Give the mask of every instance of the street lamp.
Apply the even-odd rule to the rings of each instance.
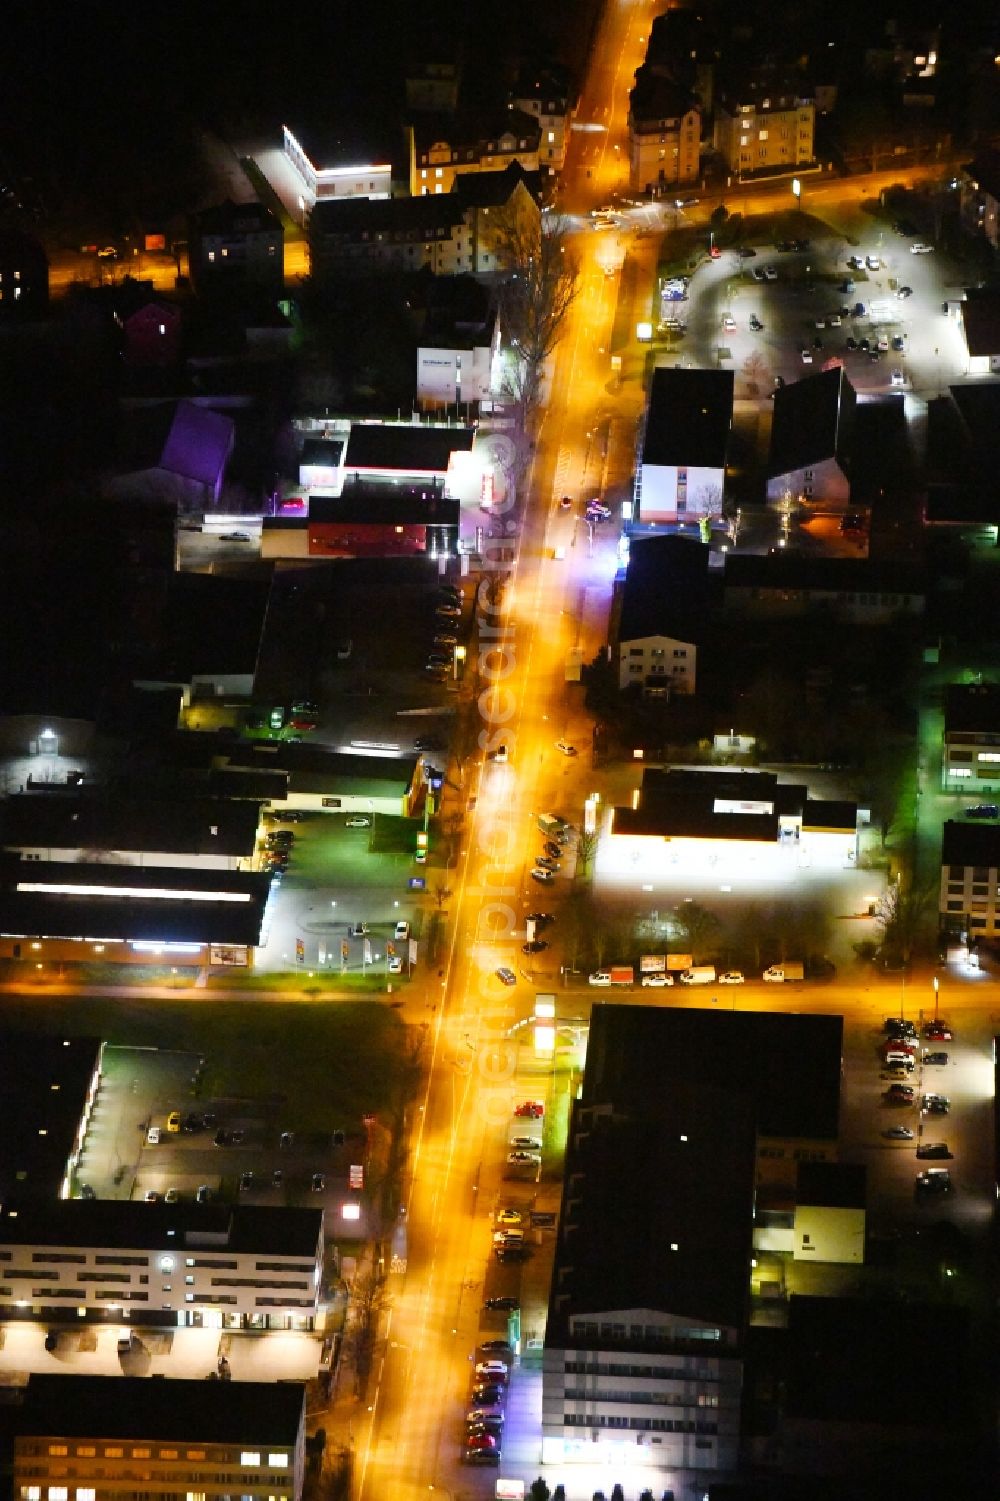
[[[801,195],[802,187],[801,180],[797,177],[792,179],[791,190],[796,203],[796,209],[799,209],[801,205]]]

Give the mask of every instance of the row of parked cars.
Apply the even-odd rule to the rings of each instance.
[[[425,665],[425,673],[435,681],[445,681],[454,669],[455,650],[459,643],[458,632],[463,610],[463,594],[456,586],[442,584],[434,597],[434,630],[431,645]]]
[[[917,1090],[907,1081],[916,1067],[918,1048],[924,1064],[948,1064],[948,1054],[935,1048],[920,1048],[920,1038],[915,1024],[903,1018],[891,1017],[885,1019],[881,1049],[884,1076],[891,1079],[884,1098],[889,1106],[910,1110],[917,1105]],[[920,1195],[931,1193],[949,1193],[952,1187],[949,1169],[931,1168],[917,1173],[914,1190]],[[936,1092],[922,1092],[919,1099],[921,1116],[937,1118],[950,1112],[950,1098]],[[920,1160],[950,1160],[953,1156],[947,1142],[926,1140],[921,1136],[916,1147],[916,1157]],[[933,1043],[952,1040],[953,1034],[945,1019],[934,1018],[923,1025],[923,1040]],[[885,1129],[882,1134],[887,1139],[907,1142],[915,1140],[915,1132],[908,1125],[896,1124]]]

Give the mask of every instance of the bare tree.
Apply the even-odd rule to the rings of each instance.
[[[760,389],[766,378],[767,372],[767,365],[762,355],[757,351],[752,351],[745,359],[742,367],[743,373],[747,380],[747,393],[749,397],[754,398],[760,394]]]
[[[442,882],[439,882],[431,889],[437,906],[437,910],[440,912],[452,895],[452,889]]]
[[[714,941],[720,925],[717,916],[696,902],[687,902],[674,913],[677,923],[683,932],[693,958],[696,963],[706,949],[710,942]]]
[[[537,404],[544,364],[555,349],[578,291],[579,267],[570,249],[565,221],[547,216],[544,223],[535,215],[514,211],[500,218],[495,233],[496,256],[503,276],[499,291],[501,325],[515,361],[510,380],[511,394],[521,409],[522,424],[526,426]]]
[[[590,868],[597,850],[599,837],[596,831],[584,831],[579,835],[577,843],[577,851],[576,874],[582,878],[590,874]]]

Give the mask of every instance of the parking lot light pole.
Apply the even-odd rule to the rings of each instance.
[[[939,980],[938,976],[933,976],[934,1005],[934,1021],[937,1022],[939,1015]]]

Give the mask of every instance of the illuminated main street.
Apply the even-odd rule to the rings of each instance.
[[[630,476],[635,428],[643,403],[641,360],[611,369],[611,339],[616,316],[630,321],[653,282],[656,240],[612,231],[575,236],[581,267],[580,292],[552,364],[523,519],[515,535],[516,562],[497,617],[481,599],[480,625],[504,623],[503,650],[480,662],[499,682],[481,701],[484,731],[507,741],[509,764],[484,761],[466,776],[467,838],[450,905],[453,947],[441,978],[441,999],[426,1023],[430,1076],[416,1124],[411,1176],[404,1193],[406,1265],[388,1276],[389,1307],[366,1404],[354,1423],[356,1494],[368,1501],[425,1496],[430,1488],[454,1497],[492,1494],[497,1471],[461,1464],[462,1423],[477,1338],[485,1338],[480,1313],[491,1240],[491,1215],[502,1181],[511,1107],[520,1099],[541,1097],[539,1080],[512,1072],[529,1068],[528,1050],[508,1041],[511,1026],[529,1016],[536,988],[520,954],[524,913],[536,906],[558,911],[567,871],[550,887],[537,886],[528,873],[538,848],[537,813],[552,810],[579,822],[583,800],[591,789],[590,722],[582,707],[582,687],[563,681],[566,654],[578,645],[587,660],[604,641],[616,555],[611,529],[587,526],[582,502]],[[627,95],[657,5],[610,0],[595,43],[592,66],[577,111],[559,209],[584,214],[627,183]],[[871,1030],[871,1040],[856,1043],[875,1110],[875,1027],[900,1004],[900,980],[886,977],[866,993],[848,982],[822,987],[757,987],[717,992],[716,1006],[834,1009]],[[538,1379],[517,1376],[511,1397],[501,1473],[531,1479],[540,1470]],[[592,1493],[591,1475],[549,1474],[550,1483],[565,1481],[570,1501]],[[560,999],[560,1014],[587,1015],[593,991]],[[667,992],[665,1004],[713,1005],[712,994]],[[619,285],[627,247],[637,261],[636,285]],[[517,985],[505,988],[493,975],[500,964],[518,971]],[[550,1241],[536,1250],[535,1281],[552,1249]],[[581,752],[569,758],[555,747],[562,739]]]

